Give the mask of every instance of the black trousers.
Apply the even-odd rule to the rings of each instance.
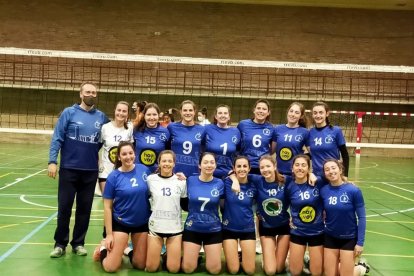
[[[70,221],[74,200],[76,196],[76,205],[75,222],[71,244],[74,249],[77,246],[85,244],[85,237],[88,229],[96,182],[98,175],[98,171],[88,171],[60,168],[59,173],[58,200],[58,209],[57,226],[54,237],[55,241],[55,247],[58,246],[65,249],[69,241]]]

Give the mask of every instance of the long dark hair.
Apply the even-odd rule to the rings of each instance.
[[[327,114],[330,110],[329,105],[322,101],[317,101],[319,102],[315,102],[312,107],[312,111],[313,113],[313,108],[317,106],[322,106],[325,110]],[[332,127],[332,126],[329,120],[328,114],[326,117],[326,123],[331,129]]]
[[[134,151],[134,147],[133,143],[132,143],[128,141],[123,141],[119,142],[117,149],[115,165],[115,169],[117,169],[122,166],[122,163],[120,159],[120,152],[123,147],[125,147],[130,146]]]
[[[300,109],[300,111],[301,115],[298,122],[299,126],[306,128],[308,127],[308,121],[305,112],[305,108],[303,104],[299,102],[292,102],[288,108],[287,110],[287,114],[288,114],[290,109],[295,105],[297,105]]]
[[[266,104],[266,105],[268,109],[269,115],[267,116],[265,120],[266,122],[270,122],[270,117],[271,113],[270,106],[269,100],[268,102],[266,99],[260,99],[256,101],[254,105],[253,110],[254,112],[254,110],[257,106],[259,103],[263,103]]]
[[[295,161],[299,158],[301,158],[305,159],[305,160],[307,164],[309,169],[308,171],[307,180],[309,180],[309,176],[311,172],[311,161],[309,156],[305,154],[298,154],[297,156],[296,154],[292,160],[292,170],[293,170],[294,165]],[[295,177],[295,176],[292,171],[292,173],[293,177]]]
[[[154,108],[157,112],[159,115],[160,113],[160,109],[156,103],[147,103],[144,108],[142,112],[143,114],[135,128],[136,131],[142,131],[146,128],[145,115],[150,108]],[[159,121],[158,124],[159,126]]]

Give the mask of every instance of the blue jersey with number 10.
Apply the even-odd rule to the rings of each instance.
[[[309,132],[306,128],[302,127],[290,128],[284,124],[282,125],[278,125],[275,127],[273,140],[276,142],[276,154],[277,168],[280,173],[286,175],[292,175],[292,160],[295,155],[304,153],[303,148],[309,136]]]
[[[241,150],[240,154],[246,156],[249,160],[252,168],[259,168],[259,161],[260,157],[266,154],[270,154],[271,150],[271,144],[273,137],[273,133],[274,129],[273,125],[268,122],[261,124],[257,124],[251,119],[247,119],[240,122],[237,127],[240,131],[241,135]]]
[[[188,178],[187,181],[187,192],[189,203],[189,207],[188,216],[185,223],[185,229],[187,230],[204,233],[217,232],[221,231],[221,222],[218,214],[218,210],[220,199],[223,195],[224,191],[224,185],[222,180],[214,177],[213,180],[209,182],[204,182],[199,179],[199,176],[195,175]]]
[[[199,170],[198,166],[199,162],[199,158],[201,153],[201,144],[205,134],[205,130],[203,126],[197,124],[192,126],[185,126],[180,122],[168,124],[168,129],[170,133],[171,145],[171,149],[176,155],[176,161],[175,172],[182,172],[188,177],[192,175],[197,174]]]
[[[237,152],[240,141],[240,133],[238,129],[234,127],[225,128],[221,128],[214,124],[210,124],[205,126],[205,130],[206,134],[205,139],[205,152],[210,152],[216,154],[216,161],[217,167],[214,173],[214,177],[222,178],[226,177],[232,169],[232,164],[233,158]]]

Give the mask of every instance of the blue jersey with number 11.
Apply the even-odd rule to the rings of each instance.
[[[280,174],[291,175],[292,173],[292,160],[295,155],[304,153],[303,148],[309,136],[309,132],[306,128],[302,127],[290,128],[284,124],[282,125],[278,125],[275,127],[273,140],[276,142],[276,154],[277,168]]]

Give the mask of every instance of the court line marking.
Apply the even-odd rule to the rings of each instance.
[[[382,184],[393,187],[397,189],[399,189],[410,193],[414,193],[414,191],[403,188],[390,184],[387,182],[381,182]]]
[[[369,230],[368,230],[365,231],[367,232],[379,235],[390,237],[403,240],[407,241],[414,242],[414,240],[412,239],[407,238],[399,236],[383,233]]]
[[[57,195],[43,195],[29,194],[31,195],[27,194],[25,196],[33,197],[50,198],[57,198]],[[21,194],[0,194],[0,197],[4,196],[5,197],[15,197],[23,195]]]
[[[11,227],[21,225],[19,224],[11,224],[9,225],[5,225],[0,227],[0,229]]]
[[[22,245],[39,231],[53,219],[57,216],[57,212],[56,212],[49,217],[49,218],[39,225],[28,234],[11,248],[6,252],[4,254],[0,256],[0,263],[2,262],[14,252]]]
[[[374,165],[366,167],[360,167],[356,168],[355,166],[351,166],[349,167],[350,171],[352,169],[357,170],[368,169],[375,168],[379,167],[379,164],[374,162],[369,162],[373,164],[374,164]]]
[[[376,187],[375,186],[371,186],[372,188],[377,189],[379,190],[393,195],[407,200],[413,202],[414,202],[414,199],[409,198],[395,193],[391,192],[387,190]]]
[[[39,156],[44,156],[44,153],[40,153],[35,155],[30,155],[26,157],[15,160],[10,162],[0,163],[1,166],[9,165],[20,162],[21,161],[29,159],[38,159]],[[47,160],[47,158],[45,157],[43,158],[41,159],[43,160]],[[30,154],[26,152],[25,154]]]
[[[40,204],[29,201],[25,199],[25,195],[22,195],[18,198],[21,198],[19,199],[25,203],[36,206],[48,208],[53,209],[57,209],[57,207],[55,207],[47,205]]]
[[[369,217],[375,217],[387,215],[390,215],[402,213],[413,211],[414,211],[414,208],[408,208],[410,209],[401,210],[385,213],[380,214],[366,215],[367,219]]]
[[[47,170],[45,169],[43,169],[37,172],[27,176],[23,178],[21,178],[17,180],[2,187],[0,187],[0,190],[2,190],[9,187],[14,185],[29,178],[41,173]]]
[[[32,218],[45,219],[48,217],[40,216],[33,216],[17,215],[1,214],[0,215],[0,216],[7,217],[11,217],[26,218]]]
[[[381,254],[369,253],[365,253],[364,251],[363,256],[367,256],[384,257],[388,257],[405,258],[414,258],[414,255],[410,256],[411,255],[404,255],[388,254]]]
[[[4,177],[12,173],[5,173],[7,174],[0,175],[0,178]]]
[[[414,224],[414,221],[392,221],[376,220],[366,220],[367,222],[382,223],[394,223],[409,224]]]

